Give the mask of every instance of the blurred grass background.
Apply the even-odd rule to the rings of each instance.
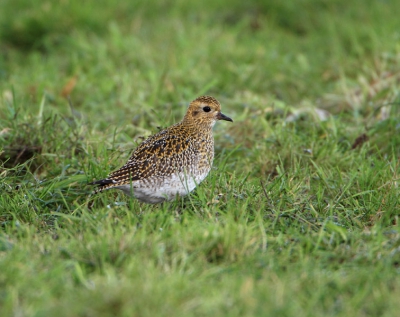
[[[400,7],[395,0],[201,1],[54,1],[0,0],[0,316],[13,316],[176,316],[317,316],[394,316],[398,313],[400,247],[399,216],[400,100]],[[145,206],[112,190],[95,198],[90,210],[87,197],[91,190],[86,184],[121,166],[137,143],[150,134],[181,119],[189,102],[201,94],[211,94],[221,101],[223,112],[234,119],[234,125],[219,124],[215,126],[216,152],[215,170],[189,198],[160,206]]]

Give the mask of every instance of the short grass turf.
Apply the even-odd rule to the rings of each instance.
[[[53,1],[1,0],[0,22],[0,316],[397,316],[400,308],[400,239],[399,214],[400,134],[400,8],[395,0],[216,1]],[[91,188],[86,184],[121,166],[141,139],[181,119],[189,102],[201,94],[211,94],[221,101],[224,113],[235,119],[233,124],[221,122],[215,126],[216,158],[211,174],[189,197],[161,205],[144,205],[114,190],[89,198]]]

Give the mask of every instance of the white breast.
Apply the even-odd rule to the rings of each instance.
[[[201,183],[208,174],[209,169],[196,175],[186,175],[185,173],[173,174],[167,177],[154,179],[149,178],[145,181],[136,181],[132,182],[132,185],[123,185],[116,187],[124,191],[124,193],[129,195],[133,194],[138,200],[149,203],[158,203],[175,199],[176,196],[185,196],[195,189],[196,186]]]

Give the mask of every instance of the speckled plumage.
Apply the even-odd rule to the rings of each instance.
[[[233,121],[228,117],[222,114],[220,104],[216,99],[210,96],[201,96],[190,103],[188,110],[182,121],[151,136],[137,147],[126,164],[116,171],[110,174],[108,178],[92,183],[100,186],[94,191],[97,193],[107,189],[116,188],[123,190],[126,194],[134,196],[141,201],[149,203],[158,203],[168,200],[172,200],[177,196],[184,196],[193,190],[207,175],[211,168],[214,156],[214,141],[212,129],[217,120]]]

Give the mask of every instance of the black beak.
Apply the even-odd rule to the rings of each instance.
[[[233,120],[227,116],[223,114],[220,112],[217,114],[217,119],[219,120],[223,120],[233,122]]]

